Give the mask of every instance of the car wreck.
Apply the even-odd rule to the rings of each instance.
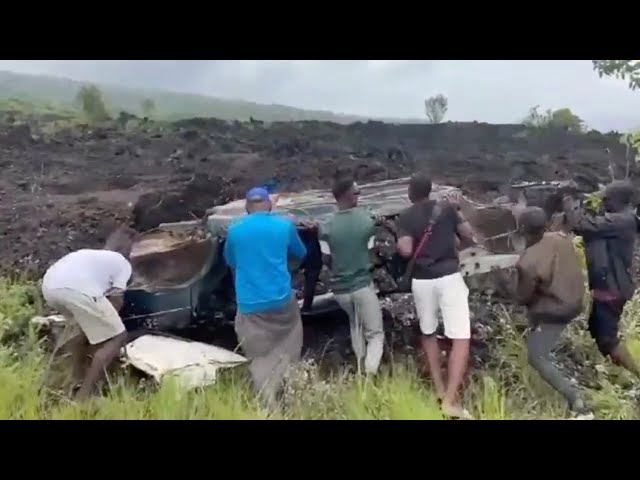
[[[164,224],[142,235],[132,250],[133,280],[126,294],[123,317],[129,329],[179,330],[198,320],[210,322],[233,322],[235,315],[235,295],[230,271],[222,255],[226,231],[232,222],[245,215],[244,200],[237,200],[211,209],[204,220]],[[524,244],[517,231],[517,213],[530,203],[543,206],[552,214],[559,206],[557,198],[572,185],[560,182],[546,182],[542,184],[520,184],[512,186],[512,193],[507,200],[499,199],[489,204],[480,204],[465,197],[459,188],[434,184],[432,196],[436,199],[449,201],[457,205],[470,223],[481,245],[460,251],[461,265],[465,277],[487,274],[494,268],[507,268],[513,265]],[[299,193],[277,192],[271,194],[275,214],[288,216],[296,221],[310,256],[319,256],[322,248],[318,239],[308,228],[310,221],[322,225],[335,210],[335,202],[329,190],[310,190]],[[403,274],[406,263],[396,253],[394,232],[380,226],[370,245],[376,286],[380,295],[398,292],[397,279]],[[410,203],[407,195],[408,177],[361,185],[360,206],[369,209],[373,215],[386,217],[391,223]],[[340,309],[323,281],[327,272],[313,257],[308,268],[294,269],[294,286],[302,307],[304,296],[312,297],[311,307],[302,311],[305,317]],[[536,190],[544,194],[532,195]]]
[[[192,325],[207,325],[208,329],[233,325],[236,311],[235,293],[231,273],[222,254],[227,231],[232,222],[245,215],[244,199],[211,208],[204,219],[166,224],[142,234],[133,247],[131,258],[133,273],[131,284],[126,292],[122,317],[130,336],[124,361],[159,381],[169,376],[177,377],[187,388],[214,383],[218,369],[235,367],[246,362],[246,358],[233,352],[234,343],[219,346],[222,340],[214,336],[202,342],[185,333]],[[529,204],[543,206],[551,216],[559,207],[558,197],[571,190],[571,184],[546,183],[542,184],[520,184],[512,186],[508,196],[487,204],[477,203],[464,196],[459,188],[434,184],[432,198],[454,203],[469,221],[480,245],[460,251],[461,268],[471,288],[487,288],[483,280],[496,268],[508,268],[514,265],[525,244],[517,231],[518,213]],[[315,230],[309,228],[310,223],[321,226],[335,210],[335,203],[330,190],[310,190],[299,193],[275,192],[271,194],[275,215],[287,215],[296,222],[311,259],[301,266],[291,265],[294,281],[292,287],[297,293],[304,321],[317,316],[337,315],[342,312],[326,282],[328,273],[321,260],[322,247]],[[392,228],[379,226],[370,243],[375,284],[386,315],[393,315],[385,298],[402,292],[397,283],[407,264],[396,252],[396,238]],[[407,194],[409,177],[361,185],[360,205],[391,222],[410,204]],[[50,326],[63,325],[63,318],[56,316],[37,320]]]

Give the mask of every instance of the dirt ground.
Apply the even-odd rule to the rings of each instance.
[[[573,177],[585,191],[610,180],[609,161],[615,163],[617,176],[624,175],[626,168],[625,149],[614,136],[595,133],[577,135],[562,131],[530,131],[519,125],[494,125],[475,123],[449,123],[438,125],[396,125],[374,122],[345,125],[317,122],[261,124],[196,119],[170,124],[145,124],[129,130],[115,124],[44,133],[40,127],[25,125],[0,128],[0,164],[3,174],[0,180],[0,273],[42,273],[50,263],[75,248],[99,245],[114,226],[123,222],[144,231],[164,222],[200,218],[206,209],[243,194],[247,188],[267,182],[289,190],[328,187],[337,171],[353,171],[360,182],[380,180],[407,175],[419,169],[428,171],[436,181],[460,187],[475,200],[500,196],[509,182],[568,179]]]

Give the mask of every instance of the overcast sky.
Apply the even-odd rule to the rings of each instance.
[[[448,120],[508,123],[520,121],[531,106],[540,105],[543,109],[569,107],[586,121],[589,127],[601,130],[639,128],[640,124],[640,91],[631,92],[624,81],[601,78],[592,70],[590,60],[496,60],[488,61],[440,60],[436,61],[376,60],[137,60],[0,60],[0,70],[61,76],[75,79],[137,87],[162,89],[249,100],[264,103],[277,103],[299,107],[378,117],[423,117],[423,100],[431,95],[442,93],[449,97]]]

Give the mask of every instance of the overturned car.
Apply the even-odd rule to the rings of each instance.
[[[228,324],[233,322],[236,309],[235,294],[231,273],[222,254],[227,230],[232,221],[245,214],[243,199],[211,209],[205,220],[164,224],[142,235],[132,250],[133,280],[125,296],[123,318],[129,331],[138,329],[169,331],[183,329],[195,323]],[[458,188],[434,184],[432,198],[454,202],[469,221],[482,247],[472,247],[460,252],[462,272],[471,281],[496,268],[512,267],[525,243],[517,232],[517,212],[529,203],[538,204],[553,213],[557,197],[570,186],[557,182],[513,185],[509,195],[490,204],[479,204],[465,197]],[[304,317],[330,313],[340,309],[326,285],[327,271],[322,265],[320,244],[316,233],[305,226],[310,220],[321,225],[335,211],[335,202],[329,190],[312,190],[299,193],[273,193],[271,197],[275,214],[292,216],[297,222],[309,254],[300,268],[294,270],[294,285]],[[380,226],[370,244],[375,283],[381,296],[400,291],[397,281],[404,272],[407,263],[396,254],[394,232]],[[392,221],[410,204],[407,194],[409,178],[402,178],[361,185],[360,206],[370,209],[373,215],[382,216]],[[543,195],[525,195],[533,191],[542,191]]]

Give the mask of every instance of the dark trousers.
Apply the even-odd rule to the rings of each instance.
[[[600,352],[605,356],[609,355],[616,348],[620,342],[619,337],[619,324],[626,301],[622,300],[605,301],[593,299],[591,313],[588,322],[590,334],[595,341]]]
[[[553,363],[551,353],[556,346],[561,335],[567,325],[566,323],[549,323],[541,322],[534,326],[527,339],[528,357],[528,362],[540,375],[548,384],[558,392],[571,404],[572,406],[579,397],[579,392],[573,385],[568,378],[565,377]]]

